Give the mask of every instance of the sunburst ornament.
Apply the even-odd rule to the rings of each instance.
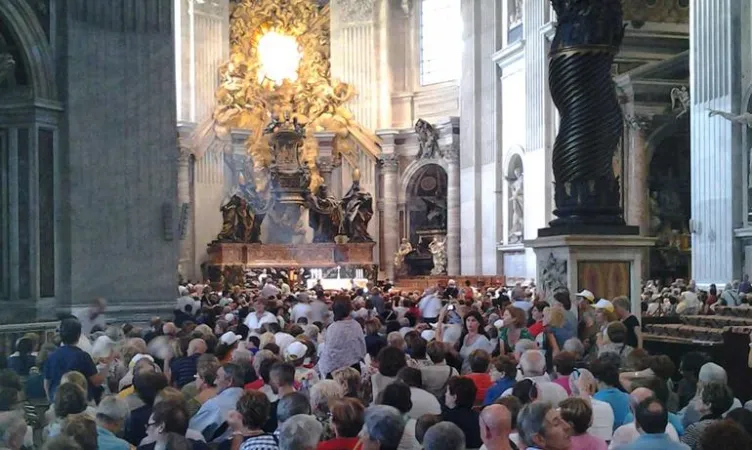
[[[221,83],[216,95],[217,102],[214,115],[218,135],[226,135],[232,127],[251,131],[246,145],[257,169],[268,167],[272,159],[268,139],[263,132],[272,117],[291,117],[305,127],[306,133],[301,158],[310,167],[312,175],[310,188],[314,189],[322,180],[317,171],[318,142],[314,133],[324,131],[334,133],[332,145],[334,158],[344,157],[354,164],[353,150],[358,146],[378,158],[381,152],[379,138],[359,124],[345,104],[356,95],[354,87],[331,78],[329,58],[330,36],[328,7],[320,8],[311,0],[238,0],[233,9],[230,26],[231,53],[229,61],[220,68]]]

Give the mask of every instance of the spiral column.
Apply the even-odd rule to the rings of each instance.
[[[567,229],[566,233],[579,232],[592,232],[599,229],[625,226],[621,205],[619,181],[613,170],[614,155],[621,141],[623,129],[623,118],[611,72],[614,57],[618,53],[624,34],[621,0],[551,0],[559,21],[549,56],[549,85],[552,98],[560,114],[561,120],[552,155],[552,165],[555,182],[555,219],[550,223],[551,229]]]

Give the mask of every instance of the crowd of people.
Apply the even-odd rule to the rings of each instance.
[[[545,302],[532,288],[449,284],[414,293],[383,284],[349,291],[326,291],[318,284],[309,289],[290,287],[286,280],[266,278],[257,286],[220,292],[201,284],[180,286],[173,318],[154,318],[146,325],[105,323],[106,301],[97,298],[89,307],[61,320],[56,340],[40,346],[38,335],[21,337],[0,376],[0,437],[2,447],[15,450],[40,446],[51,450],[202,449],[261,450],[392,450],[531,449],[554,450],[657,449],[752,450],[752,414],[728,387],[726,371],[701,352],[686,352],[677,366],[669,356],[645,352],[639,320],[631,312],[629,298],[598,299],[589,291],[574,293],[559,289]]]

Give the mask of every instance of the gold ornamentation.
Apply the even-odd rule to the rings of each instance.
[[[689,23],[689,2],[686,0],[623,0],[623,17],[625,21],[644,22],[675,23]]]
[[[220,68],[221,84],[216,94],[217,104],[214,115],[219,135],[225,135],[232,127],[251,130],[246,146],[257,169],[270,166],[271,158],[268,136],[264,136],[264,130],[271,118],[292,117],[305,127],[306,133],[300,157],[311,170],[310,189],[314,190],[323,181],[316,167],[318,144],[315,133],[321,131],[333,132],[335,136],[332,142],[335,160],[343,157],[356,166],[353,155],[356,144],[376,157],[381,154],[379,137],[359,125],[345,104],[356,95],[354,87],[331,78],[329,58],[330,29],[328,6],[321,9],[311,0],[240,0],[234,6],[230,24],[231,54],[229,61]],[[259,82],[259,72],[262,68],[258,43],[268,32],[296,38],[301,57],[295,82],[285,80],[281,83],[267,79]]]

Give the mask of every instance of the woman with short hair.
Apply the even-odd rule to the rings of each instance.
[[[363,427],[365,408],[357,399],[351,398],[343,398],[332,401],[329,407],[331,415],[331,420],[335,436],[332,439],[323,441],[319,444],[317,450],[352,450],[357,446],[359,440],[358,435]]]
[[[571,441],[573,449],[582,450],[605,450],[609,447],[604,440],[588,433],[588,429],[592,426],[593,420],[593,410],[589,402],[583,398],[575,397],[570,397],[559,403],[559,407],[561,416],[564,421],[568,422],[572,430]]]
[[[227,422],[233,431],[232,444],[232,449],[251,450],[273,450],[278,448],[278,440],[273,434],[264,432],[262,428],[269,418],[271,409],[271,404],[265,394],[255,389],[244,393],[237,402],[235,411],[230,412]]]

